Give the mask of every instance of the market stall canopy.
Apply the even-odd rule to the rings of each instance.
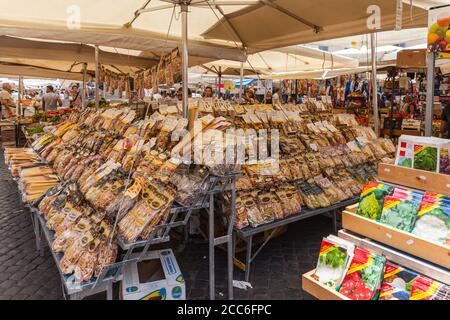
[[[59,61],[95,63],[95,48],[92,46],[74,43],[50,42],[26,39],[4,36],[0,36],[0,58],[12,58],[42,60],[55,60]],[[146,58],[130,55],[108,52],[100,49],[99,54],[99,63],[120,66],[124,66],[145,69],[149,68],[158,63],[160,59],[152,58]]]
[[[75,72],[66,72],[58,70],[51,69],[41,68],[34,66],[6,64],[0,62],[0,75],[10,77],[17,77],[17,75],[40,78],[57,79],[79,81],[83,81],[83,74]]]
[[[268,80],[268,79],[277,80],[285,80],[308,79],[329,79],[344,75],[358,74],[361,73],[369,72],[373,69],[367,65],[363,67],[351,68],[343,68],[331,70],[330,69],[309,71],[303,72],[299,72],[281,73],[261,76],[260,78]],[[378,70],[383,70],[389,66],[383,65],[378,68]]]
[[[247,60],[244,64],[244,69],[249,70],[253,70],[264,73],[298,71],[307,71],[328,68],[332,69],[337,68],[353,68],[359,65],[358,60],[334,54],[320,50],[301,46],[290,47],[260,52],[255,54],[249,55]],[[205,65],[210,68],[216,66],[220,66],[239,69],[241,63],[227,60],[220,60]]]
[[[220,70],[217,65],[213,64],[209,64],[207,65],[201,65],[194,67],[190,68],[189,71],[190,73],[194,73],[206,75],[209,75],[217,77],[220,73],[224,76],[232,76],[239,77],[240,75],[240,67],[227,67],[223,68]],[[260,74],[261,74],[261,72],[250,69],[243,69],[244,76],[254,76]]]
[[[89,0],[17,0],[13,2],[3,2],[0,14],[0,34],[25,38],[45,39],[106,46],[110,47],[130,49],[142,51],[144,55],[148,53],[155,53],[159,56],[167,53],[181,44],[181,19],[177,19],[179,7],[175,10],[173,4],[169,4],[165,1],[155,0],[151,1],[137,0],[118,1],[102,0],[93,1]],[[205,59],[225,59],[245,61],[245,54],[233,44],[222,41],[206,41],[199,35],[219,20],[214,11],[208,8],[196,8],[192,7],[189,11],[189,56]],[[167,9],[144,13],[137,10],[147,8],[159,8],[163,6]],[[226,14],[243,6],[232,6],[225,9]]]
[[[249,49],[249,53],[298,44],[302,44],[354,35],[393,30],[396,25],[396,0],[336,0],[332,1],[324,0],[301,1],[295,0],[262,0],[259,4],[253,5],[227,15],[211,28],[202,34],[207,39],[218,39],[232,41],[240,41]],[[427,27],[428,10],[404,3],[403,10],[402,28]],[[380,28],[376,30],[369,30],[368,25],[368,20],[372,13],[367,9],[372,5],[379,6],[381,22]],[[230,33],[230,28],[235,31]]]
[[[189,4],[188,24],[189,50],[190,56],[203,59],[245,61],[245,52],[251,53],[310,42],[358,34],[368,33],[367,20],[370,15],[367,10],[370,5],[379,5],[381,16],[381,28],[377,31],[394,30],[396,18],[396,0],[390,0],[262,0],[192,0]],[[13,2],[3,2],[0,14],[0,34],[13,36],[56,40],[138,50],[142,51],[142,55],[152,54],[161,55],[180,45],[181,41],[181,20],[179,16],[179,6],[175,6],[176,0],[138,0],[116,1],[112,4],[110,0],[17,0]],[[404,3],[402,28],[425,27],[427,23],[427,10]]]

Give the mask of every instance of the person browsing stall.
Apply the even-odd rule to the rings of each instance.
[[[63,103],[60,97],[57,93],[54,92],[54,87],[50,85],[46,87],[46,92],[43,97],[42,106],[43,110],[46,111],[56,111],[59,105],[60,108],[63,104]]]
[[[16,106],[11,95],[12,90],[12,86],[8,83],[3,83],[2,87],[2,91],[0,93],[0,102],[1,106],[0,113],[1,118],[11,118],[15,117],[15,110]]]
[[[204,91],[203,94],[203,98],[212,98],[213,96],[213,92],[212,87],[208,86],[207,86]]]

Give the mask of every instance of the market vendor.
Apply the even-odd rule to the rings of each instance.
[[[54,87],[50,85],[46,87],[46,94],[44,94],[42,103],[42,107],[44,111],[56,111],[58,107],[62,107],[63,103],[60,97],[56,92],[55,94]]]
[[[450,128],[449,124],[450,114],[450,102],[447,102],[444,107],[441,119],[442,119],[442,125],[441,129],[442,137],[445,138],[450,139]]]
[[[12,118],[16,116],[15,110],[16,106],[11,95],[12,90],[12,86],[8,83],[3,83],[2,87],[2,91],[0,93],[0,103],[1,107],[0,112],[1,118]]]

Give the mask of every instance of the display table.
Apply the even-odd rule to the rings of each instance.
[[[303,274],[302,279],[302,289],[310,294],[316,298],[320,300],[349,300],[349,299],[335,290],[315,280],[313,277],[315,270],[314,270],[307,273]]]
[[[445,284],[450,285],[450,247],[446,245],[432,241],[361,216],[356,214],[357,205],[353,205],[346,208],[342,214],[342,224],[344,229],[339,231],[338,236],[353,243],[357,246],[385,256],[387,260]],[[450,195],[450,176],[424,171],[384,164],[380,164],[378,175],[379,179],[384,182],[424,191],[429,191],[447,195]],[[339,299],[339,292],[328,292],[326,286],[313,279],[314,270],[302,276],[302,286],[304,290],[320,300]]]
[[[235,240],[234,242],[236,245],[236,238],[243,239],[246,243],[246,257],[245,264],[238,260],[235,260],[235,263],[241,266],[245,271],[245,280],[249,282],[251,265],[256,257],[276,233],[277,228],[291,224],[295,222],[299,221],[319,215],[326,214],[331,214],[333,223],[333,231],[337,233],[337,213],[348,206],[358,202],[358,198],[352,198],[350,199],[324,208],[314,209],[304,209],[299,214],[293,215],[281,220],[276,220],[270,223],[259,226],[255,228],[251,227],[247,227],[239,230],[235,228],[234,235]],[[266,231],[272,231],[254,254],[252,254],[253,238],[256,235]]]

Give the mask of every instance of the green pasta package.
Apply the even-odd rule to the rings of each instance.
[[[382,212],[385,198],[393,192],[394,188],[391,186],[373,181],[365,185],[361,193],[360,198],[359,204],[357,210],[357,214],[370,219],[379,221],[381,217]]]

